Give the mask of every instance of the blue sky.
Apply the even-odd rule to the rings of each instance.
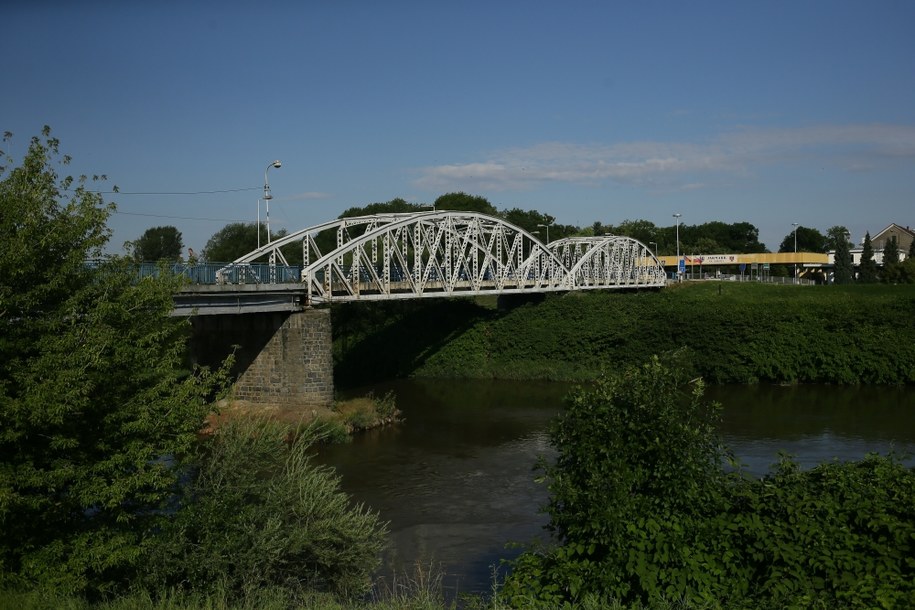
[[[15,135],[7,147],[17,160],[46,123],[73,159],[73,173],[106,174],[119,188],[111,251],[156,225],[175,225],[187,245],[200,252],[209,237],[230,221],[255,221],[266,165],[279,158],[283,168],[270,170],[272,228],[299,229],[337,216],[346,208],[399,197],[422,204],[452,190],[485,196],[498,208],[536,209],[554,215],[559,223],[585,225],[643,218],[668,227],[677,211],[686,225],[715,220],[753,223],[773,251],[795,222],[824,231],[834,225],[847,225],[856,241],[893,223],[915,225],[915,1],[544,2],[527,1],[145,2],[7,2],[0,12],[0,55],[3,59],[0,128]]]

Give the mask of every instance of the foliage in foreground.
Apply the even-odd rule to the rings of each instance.
[[[320,427],[306,428],[287,441],[288,426],[263,418],[236,418],[218,427],[211,437],[199,445],[192,461],[196,469],[192,482],[183,489],[182,505],[164,527],[149,555],[143,583],[150,588],[187,587],[198,592],[221,588],[239,595],[256,589],[281,587],[297,594],[327,591],[346,596],[363,594],[367,589],[385,539],[385,529],[376,514],[361,506],[351,506],[349,498],[339,488],[339,481],[331,469],[314,464],[310,457],[313,443],[320,437]]]
[[[34,138],[22,164],[2,176],[0,186],[0,400],[0,585],[36,585],[67,592],[105,592],[113,589],[140,566],[147,535],[156,529],[179,475],[168,458],[188,453],[207,408],[206,401],[221,382],[219,375],[188,371],[184,362],[185,322],[170,318],[174,281],[166,277],[138,280],[125,259],[111,259],[91,268],[85,261],[98,258],[109,236],[105,223],[112,208],[87,187],[86,179],[59,178],[52,166],[58,156],[58,143],[45,128],[44,139]]]
[[[700,381],[687,382],[680,369],[657,360],[601,380],[594,388],[577,391],[550,433],[559,457],[545,472],[551,495],[548,511],[556,546],[528,550],[515,561],[502,595],[515,606],[553,608],[585,599],[617,600],[627,604],[653,604],[672,599],[731,607],[856,607],[898,608],[915,606],[915,471],[890,458],[869,456],[861,462],[824,464],[803,472],[786,457],[772,474],[757,481],[724,468],[725,453],[716,432],[718,407],[703,400]]]
[[[267,424],[230,424],[209,438],[198,438],[205,417],[224,386],[229,362],[214,373],[186,367],[187,320],[170,317],[177,280],[167,274],[139,279],[130,261],[114,257],[92,265],[86,262],[99,258],[109,234],[105,224],[111,209],[82,180],[60,179],[53,168],[59,145],[46,128],[43,141],[35,137],[21,166],[0,174],[0,368],[0,588],[10,591],[34,591],[39,598],[94,601],[114,598],[139,585],[151,591],[177,590],[205,594],[217,587],[233,604],[261,586],[293,597],[304,590],[356,594],[365,591],[385,533],[374,514],[349,504],[331,473],[310,463],[307,453],[312,433],[284,443],[281,433]]]

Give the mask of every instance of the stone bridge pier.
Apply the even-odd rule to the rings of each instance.
[[[305,309],[297,311],[193,316],[191,320],[193,331],[190,343],[192,357],[195,362],[215,367],[234,349],[236,358],[232,373],[235,378],[234,395],[236,399],[288,408],[331,405],[334,397],[331,318],[329,309]]]

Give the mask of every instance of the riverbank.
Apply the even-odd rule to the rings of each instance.
[[[399,377],[586,380],[624,364],[644,361],[649,355],[687,348],[696,374],[715,384],[751,383],[915,384],[915,285],[783,286],[721,282],[687,282],[657,291],[598,291],[510,298],[459,299],[342,305],[334,308],[336,383],[346,386]]]
[[[271,404],[263,404],[229,398],[219,401],[215,406],[214,412],[208,415],[201,433],[205,435],[210,434],[221,425],[235,419],[249,417],[265,417],[276,421],[293,430],[311,426],[323,427],[322,437],[331,442],[341,442],[352,434],[398,423],[401,415],[396,406],[396,398],[391,392],[379,397],[371,393],[366,395],[338,400],[328,407],[316,406],[307,406],[300,408],[292,408]]]

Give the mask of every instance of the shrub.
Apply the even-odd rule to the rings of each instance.
[[[226,380],[223,372],[187,371],[185,356],[187,321],[170,316],[177,279],[165,276],[138,280],[134,266],[122,258],[110,258],[89,266],[86,261],[100,258],[109,233],[105,223],[112,209],[85,179],[59,178],[54,168],[68,164],[68,157],[58,155],[58,142],[45,127],[43,142],[34,137],[20,167],[0,171],[0,476],[0,586],[19,588],[41,587],[68,593],[100,595],[123,589],[141,563],[139,550],[143,536],[157,527],[178,475],[167,456],[181,455],[192,447],[211,398]]]
[[[725,454],[715,433],[719,415],[718,406],[702,400],[702,384],[699,379],[686,383],[680,368],[667,366],[656,358],[642,367],[630,367],[618,375],[601,378],[593,388],[577,390],[567,402],[566,409],[550,433],[558,454],[555,464],[545,467],[550,492],[549,525],[559,545],[545,552],[522,554],[506,584],[506,595],[518,600],[531,596],[553,605],[595,594],[625,601],[643,601],[682,590],[717,591],[730,574],[718,552],[719,541],[706,525],[707,516],[719,513],[724,507],[724,476],[720,467]]]
[[[524,303],[508,310],[486,310],[465,299],[437,300],[413,304],[408,312],[391,311],[389,315],[346,316],[344,310],[334,309],[337,357],[336,378],[339,383],[362,385],[378,377],[402,376],[475,378],[591,380],[604,368],[640,364],[647,355],[687,347],[697,354],[695,365],[708,383],[915,383],[915,325],[910,324],[915,298],[914,286],[774,286],[752,283],[696,282],[651,292],[598,291],[548,296],[539,303]]]
[[[219,428],[210,439],[202,443],[200,452],[192,462],[195,469],[175,516],[149,547],[149,570],[144,584],[153,590],[177,586],[204,591],[216,587],[239,594],[263,587],[281,587],[295,591],[329,591],[336,594],[357,595],[366,591],[387,531],[376,514],[359,505],[351,505],[332,470],[312,463],[308,454],[317,434],[308,428],[292,440],[285,440],[287,427],[265,419],[239,418]]]
[[[628,604],[658,604],[673,599],[689,604],[716,604],[737,608],[915,608],[915,469],[905,467],[894,457],[869,456],[860,462],[824,464],[805,472],[785,457],[773,474],[756,481],[725,467],[726,454],[716,431],[717,407],[702,400],[702,385],[656,359],[599,381],[593,389],[576,391],[550,435],[559,457],[544,469],[551,493],[548,510],[555,545],[543,549],[531,548],[514,561],[503,596],[517,607],[558,607],[586,599]]]

